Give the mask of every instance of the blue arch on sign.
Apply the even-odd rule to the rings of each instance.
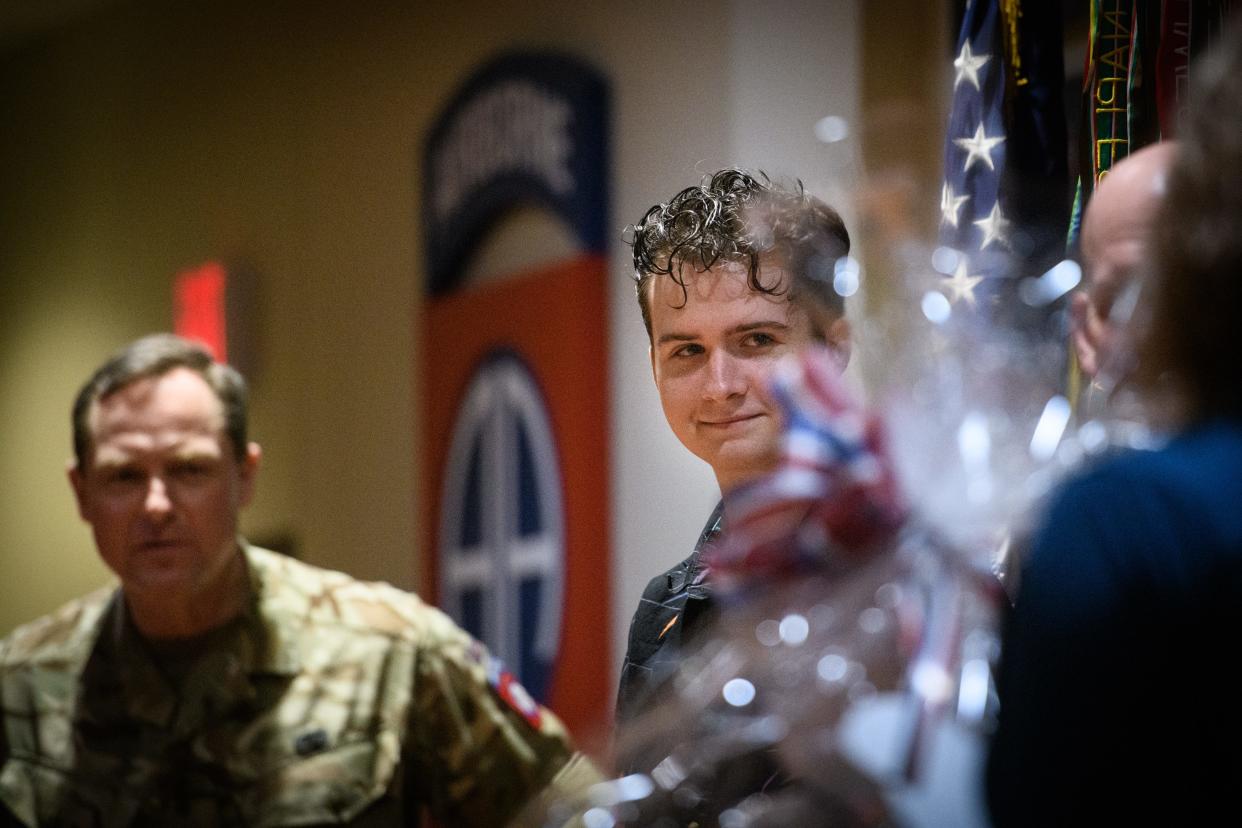
[[[425,242],[428,296],[440,295],[457,289],[465,261],[481,239],[502,215],[519,205],[536,205],[554,213],[570,226],[586,252],[603,253],[607,247],[608,91],[602,75],[579,59],[554,53],[506,53],[476,71],[450,100],[430,132],[424,149],[422,212]]]
[[[517,673],[519,679],[537,700],[547,701],[559,643],[565,564],[564,520],[560,471],[546,400],[528,366],[515,352],[500,348],[483,359],[473,373],[455,419],[444,478],[440,517],[440,594],[443,607],[466,630],[486,644]]]

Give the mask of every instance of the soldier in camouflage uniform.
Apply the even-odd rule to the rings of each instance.
[[[245,440],[245,385],[238,374],[191,343],[167,335],[137,341],[103,366],[82,390],[74,411],[76,462],[70,474],[82,516],[91,526],[101,555],[120,580],[120,588],[100,590],[13,632],[0,646],[0,824],[99,826],[160,825],[415,825],[425,811],[446,825],[502,825],[596,779],[591,763],[574,752],[559,720],[535,703],[487,651],[441,613],[408,593],[303,564],[237,540],[237,512],[250,498],[259,457],[258,446]]]

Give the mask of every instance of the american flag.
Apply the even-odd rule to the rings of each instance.
[[[940,242],[944,249],[953,252],[936,263],[945,275],[941,285],[954,305],[964,303],[974,310],[986,297],[996,295],[995,279],[1003,275],[1009,258],[1011,223],[1000,195],[1008,146],[1003,110],[1006,82],[1005,54],[1001,28],[1002,19],[997,0],[972,0],[966,9],[953,60],[954,77],[953,96],[945,147],[944,174],[940,202]]]

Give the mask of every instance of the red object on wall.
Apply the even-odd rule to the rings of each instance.
[[[202,343],[207,346],[217,361],[228,362],[226,305],[227,272],[220,262],[208,262],[196,268],[188,269],[178,274],[174,286],[174,331],[179,335]]]
[[[559,648],[546,702],[579,738],[601,734],[614,690],[610,682],[614,660],[610,649],[609,462],[607,271],[604,256],[589,253],[569,261],[473,289],[469,288],[428,300],[422,328],[424,435],[422,459],[427,470],[422,499],[429,596],[438,603],[443,596],[431,593],[439,582],[440,514],[450,442],[459,407],[478,365],[499,348],[518,355],[529,367],[545,399],[559,460],[564,520],[565,566]]]

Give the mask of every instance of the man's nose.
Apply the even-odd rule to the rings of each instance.
[[[709,358],[707,365],[708,374],[703,396],[708,399],[726,399],[732,396],[745,393],[747,387],[744,367],[737,358],[724,349],[717,349]]]
[[[152,476],[149,481],[144,501],[144,509],[147,514],[154,517],[162,517],[168,515],[172,509],[172,501],[165,481],[159,476]]]

